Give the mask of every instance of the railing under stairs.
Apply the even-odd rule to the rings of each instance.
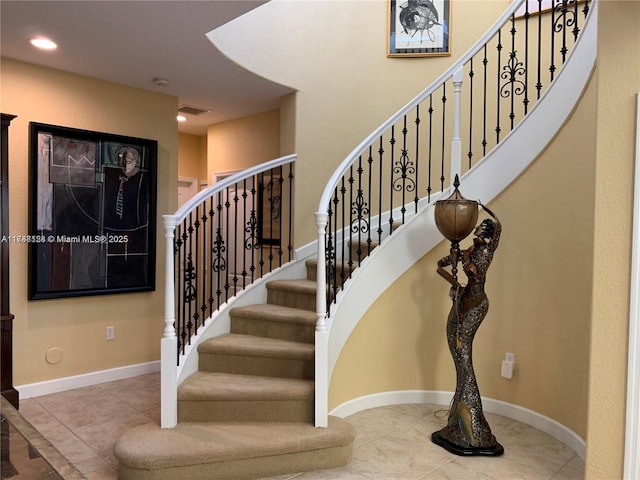
[[[336,170],[326,186],[316,214],[318,257],[326,260],[318,263],[317,282],[316,367],[316,426],[326,426],[328,410],[328,346],[332,308],[357,267],[364,261],[372,249],[393,233],[394,228],[429,205],[436,194],[448,190],[456,173],[462,178],[503,141],[534,109],[558,74],[580,36],[590,10],[590,1],[553,0],[551,9],[547,0],[522,0],[513,4],[475,45],[435,81],[358,145]]]
[[[165,325],[161,346],[161,424],[163,428],[171,428],[177,424],[177,389],[178,365],[192,346],[192,339],[205,327],[218,310],[238,293],[268,273],[293,259],[292,224],[294,165],[297,155],[289,155],[243,171],[226,178],[196,195],[174,214],[163,216],[166,242]]]

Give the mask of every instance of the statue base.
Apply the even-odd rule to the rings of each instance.
[[[440,430],[432,434],[431,438],[432,442],[442,447],[452,453],[461,456],[499,456],[503,454],[504,450],[503,446],[496,441],[494,445],[489,447],[466,447],[455,444],[442,436]]]

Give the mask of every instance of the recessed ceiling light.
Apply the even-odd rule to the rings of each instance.
[[[35,47],[39,49],[46,50],[54,50],[57,48],[57,44],[51,40],[47,38],[43,37],[36,37],[38,38],[33,38],[28,41]]]
[[[182,115],[179,115],[176,117],[178,122],[184,122],[188,119],[186,117]]]

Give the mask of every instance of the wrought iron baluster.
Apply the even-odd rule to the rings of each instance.
[[[341,216],[340,214],[341,221],[340,230],[342,236],[341,243],[341,258],[343,262],[346,257],[348,260],[348,266],[350,270],[352,265],[352,261],[350,252],[350,248],[348,248],[346,221],[346,201],[345,199],[347,190],[345,183],[345,177],[343,176],[341,180],[340,195]],[[341,278],[340,288],[344,287],[345,279],[345,269],[341,268],[340,278]]]
[[[433,149],[433,96],[429,94],[429,104],[428,113],[429,117],[428,150],[428,170],[427,191],[427,195],[429,202],[432,189],[432,171]]]
[[[199,325],[200,317],[199,304],[198,297],[200,293],[199,283],[201,280],[198,275],[199,268],[199,248],[200,240],[199,242],[200,228],[199,209],[197,205],[195,210],[194,233],[195,238],[194,241],[194,280],[195,286],[194,309],[192,317],[193,319],[193,325],[194,333],[196,333]],[[191,331],[190,336],[191,338]]]
[[[573,0],[572,5],[573,3],[574,10],[573,14],[575,19],[574,26],[573,30],[572,28],[573,40],[574,44],[576,42],[580,32],[579,23],[580,16],[579,15],[578,2],[577,0]]]
[[[338,237],[339,231],[338,227],[339,223],[339,210],[338,210],[340,201],[338,194],[338,187],[336,187],[334,191],[334,195],[333,199],[334,222],[333,235],[334,241],[332,249],[333,253],[333,280],[332,284],[333,292],[332,298],[335,299],[339,289],[338,282],[337,261],[338,263]],[[340,260],[342,261],[344,257],[342,253]]]
[[[236,182],[233,186],[233,202],[234,206],[233,239],[233,275],[232,279],[233,285],[232,296],[236,296],[238,289],[238,254],[239,234],[238,230],[239,218],[239,202],[240,198],[238,194],[238,183]]]
[[[230,195],[230,190],[227,186],[224,191],[224,204],[223,204],[225,224],[222,233],[224,233],[224,245],[231,245],[230,240],[230,203],[229,199]],[[224,301],[227,302],[229,297],[229,290],[230,288],[227,268],[226,267],[220,280],[223,280]],[[225,265],[230,265],[229,260],[229,255],[232,248],[225,248],[223,255],[225,259]]]
[[[274,188],[273,171],[269,171],[268,180],[264,186],[264,191],[267,197],[263,197],[263,202],[264,202],[266,198],[267,205],[266,212],[268,212],[268,219],[263,215],[263,225],[267,222],[269,233],[269,235],[273,236],[273,223],[272,212],[274,207],[273,202],[274,197],[273,196]],[[263,234],[263,247],[268,247],[267,261],[268,259],[268,268],[267,272],[272,269],[272,262],[273,258],[272,251],[273,246],[270,241],[266,246],[264,231]],[[263,214],[265,212],[264,203],[263,203]],[[264,265],[267,265],[266,260]]]
[[[369,206],[372,206],[372,198],[373,164],[373,145],[369,145],[369,153],[367,161],[368,167],[368,198],[367,202]],[[372,228],[371,221],[372,210],[373,209],[369,208],[367,223],[369,226],[367,237],[367,250],[369,254],[371,251],[372,240],[371,235]],[[382,212],[378,212],[378,216],[379,214]]]
[[[487,133],[488,119],[487,114],[488,92],[488,54],[487,43],[483,47],[483,114],[483,133],[482,146],[483,158],[486,154],[488,141],[487,140]]]
[[[511,18],[512,26],[510,31],[511,35],[511,46],[509,70],[510,90],[510,111],[509,115],[510,121],[510,130],[513,130],[514,125],[515,113],[514,109],[515,107],[515,93],[516,95],[515,77],[522,64],[518,61],[517,52],[515,46],[516,31],[515,24],[515,14]]]
[[[401,223],[405,224],[406,202],[406,192],[410,192],[415,191],[415,183],[410,176],[415,174],[415,164],[409,158],[406,139],[408,131],[407,126],[407,118],[405,114],[403,121],[403,127],[402,131],[403,137],[403,145],[401,151],[400,159],[394,163],[392,173],[399,176],[392,178],[392,191],[401,191]],[[393,219],[389,219],[389,233],[392,234],[393,230]]]
[[[361,255],[360,245],[354,245],[354,231],[352,230],[355,222],[354,217],[354,209],[355,202],[353,194],[355,179],[353,170],[354,166],[352,164],[349,170],[349,177],[347,178],[349,199],[348,203],[349,209],[347,227],[348,225],[348,233],[347,233],[349,240],[347,253],[348,251],[349,262],[350,266],[355,263],[353,258],[354,248],[355,247],[356,258]]]
[[[501,123],[500,118],[500,109],[501,87],[499,81],[497,82],[498,88],[496,98],[496,120],[497,120],[495,129],[496,135],[496,145],[500,142]],[[497,40],[498,42],[496,47],[497,53],[497,78],[501,78],[500,67],[501,69],[501,51],[503,47],[501,41],[501,29],[499,29],[497,33]]]
[[[554,27],[554,31],[562,34],[562,44],[560,50],[562,64],[564,64],[568,50],[567,39],[567,28],[575,25],[576,20],[573,16],[574,13],[568,9],[568,0],[559,0],[559,2],[555,7],[559,13],[559,17],[556,19],[556,23]]]
[[[367,234],[369,231],[369,225],[365,217],[365,216],[369,214],[369,206],[365,200],[362,185],[362,177],[363,173],[362,160],[362,156],[360,156],[357,170],[358,178],[357,192],[355,201],[352,205],[352,210],[356,217],[356,222],[355,226],[358,239],[357,258],[359,265],[363,258],[369,254],[369,249],[365,255],[362,247],[363,243],[362,234]]]
[[[383,139],[382,134],[379,138],[379,146],[378,150],[379,162],[379,173],[378,186],[379,190],[378,195],[378,206],[379,204],[378,213],[378,227],[377,231],[378,237],[378,243],[382,242],[381,241],[383,231],[382,226],[383,196],[383,170],[384,156]]]
[[[538,37],[537,60],[537,81],[536,86],[537,94],[537,98],[539,101],[541,95],[542,85],[542,0],[538,0]]]
[[[210,312],[213,313],[214,309],[214,286],[213,263],[213,258],[212,254],[213,250],[213,244],[215,240],[214,231],[214,219],[215,215],[214,204],[214,197],[210,195],[208,199],[209,205],[208,213],[209,217],[209,234],[208,253],[209,263],[207,268],[208,272],[207,274],[209,287],[208,298]]]
[[[395,136],[395,124],[391,128],[391,137],[389,141],[390,145],[389,177],[389,218],[388,222],[391,226],[393,222],[393,201],[394,197],[393,192],[394,164],[395,160],[395,145],[396,141]]]
[[[247,191],[247,181],[248,180],[244,179],[242,189],[242,206],[243,216],[242,225],[245,226],[242,230],[242,274],[242,288],[244,289],[246,286],[246,281],[248,273],[247,271],[246,250],[247,242],[250,237],[247,237],[247,212],[248,204],[247,200],[248,196]]]
[[[473,56],[469,63],[469,74],[468,72],[469,80],[469,148],[467,156],[468,156],[468,167],[470,170],[472,166],[473,150],[473,101],[474,85],[473,81],[474,77]]]
[[[441,145],[441,175],[440,179],[441,183],[441,191],[444,191],[445,173],[445,143],[446,121],[446,103],[447,99],[446,94],[446,83],[443,83],[442,87],[442,91],[443,91],[441,100],[442,104],[442,122]]]
[[[550,58],[550,64],[549,68],[550,74],[550,82],[552,82],[554,78],[554,74],[556,69],[555,62],[555,37],[554,33],[556,21],[555,14],[556,10],[554,6],[551,10],[551,30],[550,41],[551,45]]]
[[[181,271],[184,265],[181,259],[181,251],[183,243],[182,236],[183,224],[177,224],[176,231],[174,238],[174,266],[175,284],[177,287],[175,288],[176,300],[176,317],[174,327],[178,343],[178,359],[181,352],[181,319],[183,318],[182,313],[184,307],[183,302],[183,297],[182,278]]]
[[[526,116],[528,112],[529,96],[528,98],[529,76],[529,20],[530,16],[529,9],[529,2],[525,0],[525,12],[524,16],[525,30],[524,38],[525,46],[525,59],[524,63],[525,75],[524,99],[523,100],[524,112],[524,116]]]
[[[283,174],[283,169],[280,165],[278,178],[279,186],[278,193],[279,191],[279,198],[277,208],[278,230],[278,240],[279,238],[277,254],[278,253],[277,265],[278,267],[282,265],[282,260],[283,252],[282,248],[283,236],[282,208],[282,204],[283,186],[284,181]]]
[[[194,270],[192,254],[193,242],[193,226],[192,215],[190,212],[186,232],[187,232],[185,242],[186,250],[187,254],[185,263],[184,276],[184,283],[185,293],[184,297],[186,305],[185,326],[182,333],[184,337],[183,342],[183,346],[185,346],[187,341],[190,342],[192,323],[192,303],[194,299],[196,290],[193,284],[194,276]]]
[[[518,77],[523,76],[525,72],[523,64],[518,60],[517,53],[515,49],[515,36],[516,32],[515,25],[515,15],[512,15],[512,27],[511,31],[512,41],[511,52],[509,52],[509,59],[507,64],[502,69],[500,76],[506,82],[500,86],[500,97],[510,99],[510,111],[509,115],[510,123],[510,128],[512,131],[514,127],[515,111],[515,96],[525,94],[525,84]]]
[[[415,133],[415,175],[414,180],[415,184],[414,193],[414,213],[417,214],[418,213],[419,193],[419,165],[420,161],[419,152],[419,143],[420,137],[419,133],[420,119],[420,115],[419,111],[420,107],[419,103],[416,107],[416,116],[414,122],[416,126]]]
[[[264,274],[264,268],[265,264],[264,257],[264,234],[265,236],[264,227],[264,220],[263,215],[261,216],[259,215],[258,219],[262,218],[262,223],[259,223],[258,227],[260,232],[260,244],[258,252],[258,263],[259,267],[258,278],[261,278]],[[258,187],[260,194],[258,198],[260,201],[258,207],[264,212],[264,197],[266,186],[264,182],[264,172],[259,174],[259,178]]]
[[[256,251],[259,247],[258,240],[258,230],[257,205],[257,191],[256,187],[257,179],[254,175],[251,179],[251,188],[250,192],[251,196],[251,208],[249,221],[245,223],[245,232],[249,234],[249,235],[245,243],[245,250],[249,251],[250,255],[250,265],[249,269],[250,275],[250,283],[254,283],[256,268]]]
[[[220,308],[222,296],[222,275],[225,270],[225,259],[224,255],[225,247],[224,240],[222,236],[223,230],[223,212],[222,192],[218,192],[216,205],[217,215],[217,224],[215,236],[215,240],[213,244],[212,254],[213,262],[213,272],[215,273],[216,281],[216,288],[215,292],[216,296],[216,309]]]
[[[200,218],[202,225],[202,239],[201,243],[202,247],[201,252],[201,286],[200,290],[201,302],[201,319],[202,325],[209,316],[212,313],[207,311],[207,300],[206,296],[208,281],[207,275],[208,259],[207,253],[208,249],[207,244],[208,240],[207,231],[207,222],[208,220],[206,212],[206,199],[199,206],[202,212]]]
[[[289,194],[288,193],[289,201],[289,211],[288,209],[289,217],[288,240],[287,246],[288,250],[288,261],[292,261],[293,249],[293,185],[293,181],[294,177],[293,170],[293,164],[289,164],[289,174],[288,176],[289,180],[288,184]]]

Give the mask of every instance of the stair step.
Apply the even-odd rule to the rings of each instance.
[[[316,294],[317,284],[315,281],[307,279],[297,279],[295,280],[274,280],[266,283],[267,293],[267,301],[269,304],[278,305],[312,311],[316,311]]]
[[[232,308],[229,313],[231,320],[231,333],[245,334],[300,342],[315,343],[315,332],[316,314],[310,311],[278,305],[262,304]]]
[[[196,480],[237,480],[282,475],[290,473],[343,466],[350,462],[355,430],[347,421],[334,417],[329,417],[328,428],[317,428],[310,424],[282,423],[249,424],[184,422],[171,429],[162,429],[156,424],[145,424],[128,431],[115,443],[114,454],[119,462],[119,480],[154,480],[186,478]]]
[[[314,382],[310,380],[242,375],[210,372],[197,372],[185,380],[178,389],[178,422],[293,422],[312,423],[314,412]]]
[[[256,336],[231,333],[210,339],[198,345],[199,363],[199,370],[203,371],[274,377],[297,378],[310,379],[314,378],[314,366],[315,346],[311,344]]]
[[[351,260],[351,266],[349,266],[349,260],[345,260],[337,259],[336,264],[337,274],[340,279],[344,273],[347,276],[357,268],[361,265],[355,260]],[[306,260],[305,264],[307,269],[307,278],[315,281],[317,278],[317,259],[314,258]]]

